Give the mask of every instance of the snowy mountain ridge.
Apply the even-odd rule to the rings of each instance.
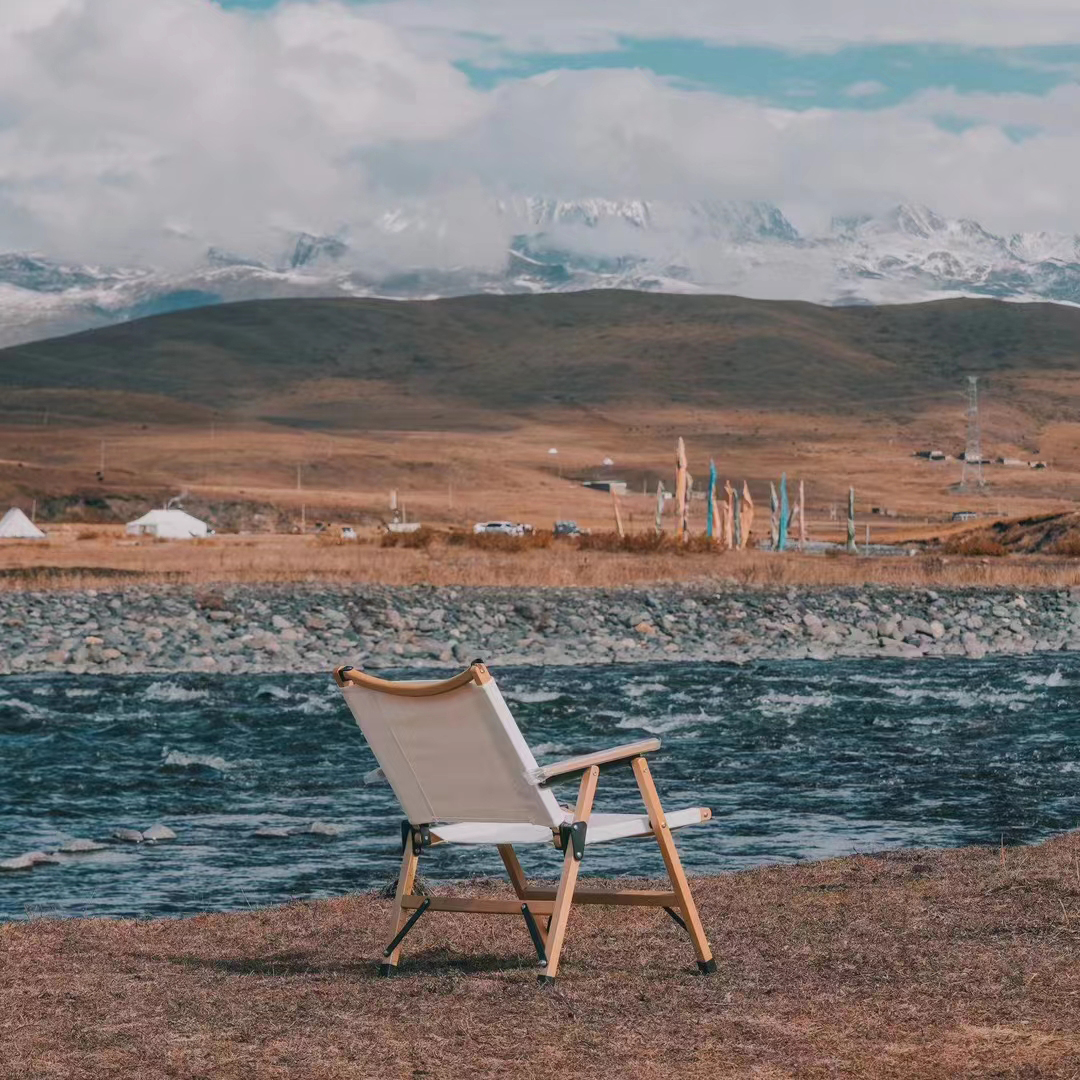
[[[202,263],[183,272],[164,272],[148,267],[106,267],[71,264],[24,252],[0,253],[0,345],[13,344],[159,313],[234,300],[322,296],[421,299],[476,293],[530,293],[604,288],[733,294],[770,299],[795,299],[827,304],[915,302],[963,295],[1080,304],[1080,236],[1045,232],[997,235],[970,219],[944,217],[923,206],[901,205],[879,216],[836,217],[820,234],[801,234],[777,206],[764,202],[703,201],[679,204],[633,199],[562,200],[521,196],[472,205],[467,218],[456,207],[420,202],[389,207],[366,223],[330,236],[294,235],[272,265],[209,245]]]

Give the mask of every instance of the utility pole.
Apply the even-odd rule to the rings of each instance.
[[[981,441],[978,398],[977,376],[968,376],[967,443],[964,456],[960,489],[965,492],[973,489],[982,490],[986,487],[982,466]]]

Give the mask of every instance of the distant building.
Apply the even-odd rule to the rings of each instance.
[[[951,520],[954,522],[962,522],[978,519],[978,513],[970,510],[955,511],[951,516]]]
[[[1027,467],[1028,463],[1022,459],[1005,457],[999,457],[997,460],[997,464],[1007,467]]]
[[[604,480],[587,480],[582,483],[584,487],[594,490],[606,492],[613,492],[617,495],[626,495],[628,486],[626,481]]]
[[[20,508],[12,507],[0,519],[0,539],[40,539],[45,537],[45,533],[36,527]]]
[[[931,450],[919,450],[914,452],[913,456],[925,459],[937,461],[947,460],[944,452],[937,450],[929,449]]]
[[[128,535],[139,536],[143,535],[164,539],[187,539],[207,536],[210,530],[207,524],[182,510],[176,509],[152,510],[137,520],[127,523],[125,531]]]

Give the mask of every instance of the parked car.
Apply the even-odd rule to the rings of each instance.
[[[574,521],[556,521],[553,530],[555,536],[578,536],[588,534],[588,529],[583,529]]]
[[[508,521],[489,521],[475,523],[472,531],[476,534],[497,534],[513,536],[520,536],[524,534],[524,526]]]

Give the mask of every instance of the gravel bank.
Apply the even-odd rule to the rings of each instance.
[[[826,589],[708,589],[674,586],[612,590],[417,587],[233,586],[210,591],[179,587],[131,587],[73,592],[15,592],[0,594],[0,674],[50,672],[86,673],[319,671],[347,661],[371,669],[461,665],[477,657],[500,665],[565,664],[678,660],[745,662],[760,658],[797,659],[997,655],[1080,649],[1080,589],[1011,591],[872,588]]]

